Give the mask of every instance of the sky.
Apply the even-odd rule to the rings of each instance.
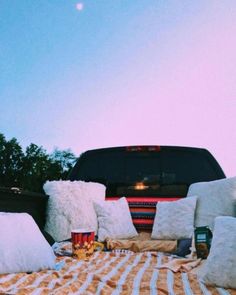
[[[55,147],[62,149],[70,149],[77,155],[89,149],[105,147],[131,145],[166,145],[199,147],[208,149],[219,162],[227,176],[236,176],[236,0],[230,0],[134,0],[86,0],[82,1],[62,0],[0,0],[0,131],[8,139],[15,137],[24,148],[32,142],[43,147],[50,153]]]

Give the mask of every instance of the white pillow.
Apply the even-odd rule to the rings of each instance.
[[[215,220],[215,227],[214,227],[212,243],[209,255],[203,268],[201,273],[199,274],[204,283],[209,285],[213,285],[226,288],[231,288],[236,289],[236,218],[230,217],[217,217]]]
[[[201,182],[190,185],[187,197],[198,196],[198,200],[196,209],[195,226],[209,226],[212,230],[214,227],[214,221],[217,216],[234,216],[234,207],[236,200],[236,177],[225,179],[207,182]]]
[[[90,182],[76,181],[61,181],[47,181],[43,186],[45,193],[49,195],[46,224],[44,229],[57,241],[61,241],[71,237],[71,230],[75,228],[88,228],[97,232],[97,217],[93,205],[93,201],[103,201],[105,198],[105,187],[103,184]]]
[[[185,198],[177,201],[165,202],[161,202],[157,203],[156,208],[156,212],[151,238],[154,239],[174,239],[172,240],[180,239],[191,238],[193,234],[194,228],[194,215],[197,199],[196,197],[192,198]]]
[[[26,213],[0,213],[0,262],[0,274],[23,272],[36,272],[45,269],[53,269],[55,265],[55,256],[51,247],[41,233],[37,225],[31,216]]]
[[[125,239],[134,237],[138,235],[138,234],[133,224],[127,200],[123,197],[116,201],[104,201],[101,203],[93,203],[98,217],[98,225],[99,223],[98,232],[98,240],[103,242],[106,238]]]

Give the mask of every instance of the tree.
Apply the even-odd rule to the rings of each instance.
[[[26,149],[23,164],[24,169],[23,170],[24,180],[23,178],[22,186],[24,189],[28,189],[34,191],[42,191],[42,186],[45,181],[46,181],[48,172],[51,163],[49,157],[44,149],[34,144],[30,144]]]
[[[0,185],[3,181],[3,176],[5,172],[5,154],[6,144],[6,140],[3,134],[0,133]]]
[[[27,190],[39,192],[43,192],[43,184],[48,180],[53,180],[66,179],[69,171],[72,167],[77,159],[71,150],[61,150],[55,149],[52,154],[47,154],[46,150],[42,147],[32,143],[26,148],[25,153],[23,152],[21,147],[15,138],[8,141],[5,139],[4,135],[0,133],[0,186],[10,187],[15,186]]]
[[[3,134],[0,134],[0,163],[1,167],[0,174],[0,183],[1,185],[10,186],[19,186],[22,180],[23,160],[24,154],[21,147],[17,141],[15,137],[8,141],[7,142]]]
[[[64,150],[61,151],[56,148],[50,156],[51,161],[55,166],[59,166],[61,169],[60,173],[61,179],[66,179],[68,173],[71,169],[75,163],[77,158],[75,156],[70,149]]]

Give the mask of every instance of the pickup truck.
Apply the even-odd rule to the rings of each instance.
[[[139,230],[144,229],[151,230],[156,209],[156,203],[162,201],[174,201],[186,197],[189,186],[193,183],[205,181],[210,181],[225,178],[225,174],[219,164],[209,151],[203,148],[171,146],[162,146],[153,145],[149,146],[132,146],[105,148],[90,150],[82,153],[69,175],[69,180],[76,180],[89,181],[101,183],[106,186],[106,200],[115,200],[121,197],[125,196],[128,201],[134,225]]]

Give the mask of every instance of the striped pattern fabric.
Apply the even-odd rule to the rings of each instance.
[[[53,294],[57,295],[72,294],[87,294],[120,295],[154,294],[165,295],[163,294],[180,295],[236,295],[236,290],[226,290],[222,288],[209,287],[199,282],[195,275],[187,273],[175,273],[166,269],[157,269],[160,265],[173,258],[160,253],[148,252],[143,253],[101,252],[95,252],[90,261],[78,261],[69,257],[62,257],[58,258],[58,263],[62,269],[58,270],[51,270],[36,272],[30,274],[22,273],[16,274],[0,275],[0,294],[37,295],[42,295]]]
[[[144,230],[152,232],[152,229],[156,212],[156,206],[157,202],[166,201],[174,201],[178,200],[183,197],[179,196],[169,197],[146,197],[140,196],[138,197],[126,197],[127,200],[129,205],[130,210],[133,223],[137,230],[138,231]],[[120,197],[116,197],[106,196],[106,200],[109,201],[114,200],[118,200],[119,198]]]

